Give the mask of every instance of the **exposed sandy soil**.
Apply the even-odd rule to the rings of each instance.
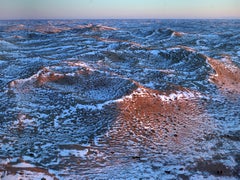
[[[211,58],[207,58],[207,60],[213,69],[215,70],[216,74],[212,75],[210,79],[211,81],[217,85],[220,89],[224,90],[224,89],[231,92],[240,93],[240,69],[235,65],[233,63],[230,59],[225,59],[225,61],[222,61]]]

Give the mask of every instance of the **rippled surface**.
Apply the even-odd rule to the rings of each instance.
[[[48,179],[141,179],[199,179],[203,178],[236,179],[240,178],[240,73],[240,45],[239,20],[88,20],[70,20],[36,21],[0,21],[0,160],[0,174],[2,179],[18,178],[27,179],[43,178]]]

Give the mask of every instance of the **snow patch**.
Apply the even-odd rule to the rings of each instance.
[[[81,150],[77,150],[71,149],[72,150],[66,149],[61,149],[60,153],[58,154],[61,156],[73,156],[78,157],[85,158],[86,154],[87,156],[88,150],[88,149]]]

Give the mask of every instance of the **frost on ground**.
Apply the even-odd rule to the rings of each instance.
[[[58,20],[52,21],[43,20],[39,21],[1,21],[0,33],[0,179],[194,179],[240,179],[240,134],[239,59],[239,20],[90,20]]]

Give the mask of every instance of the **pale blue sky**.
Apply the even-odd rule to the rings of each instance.
[[[0,19],[25,18],[99,18],[240,18],[240,0],[0,0]]]

